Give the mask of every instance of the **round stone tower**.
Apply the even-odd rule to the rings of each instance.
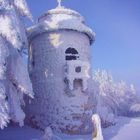
[[[77,12],[60,6],[56,8],[51,10],[50,10],[39,17],[38,22],[35,26],[29,28],[28,33],[30,43],[29,50],[29,69],[30,77],[32,82],[35,95],[34,99],[29,106],[28,115],[32,124],[44,129],[45,127],[50,126],[56,131],[60,131],[64,133],[75,134],[83,134],[91,132],[92,128],[91,117],[94,107],[94,101],[91,89],[93,85],[91,85],[92,81],[91,60],[91,45],[94,40],[95,35],[90,28],[86,26],[83,17]]]

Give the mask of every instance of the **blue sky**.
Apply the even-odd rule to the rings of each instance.
[[[92,66],[94,70],[98,68],[107,70],[111,72],[113,76],[116,80],[124,80],[130,83],[134,83],[139,90],[140,80],[140,0],[62,0],[62,4],[66,7],[73,9],[79,12],[84,16],[86,20],[86,24],[90,26],[96,33],[96,40],[92,47]],[[48,10],[57,7],[57,0],[27,0],[30,9],[32,13],[35,20],[43,13]]]

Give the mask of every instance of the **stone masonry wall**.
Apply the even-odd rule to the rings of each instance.
[[[53,129],[57,131],[61,131],[65,133],[74,134],[82,134],[90,132],[92,129],[91,122],[91,118],[93,106],[93,98],[91,88],[91,77],[88,80],[88,88],[83,92],[80,86],[80,83],[77,82],[74,90],[70,90],[65,75],[65,64],[66,66],[65,53],[66,49],[70,47],[74,48],[78,51],[79,55],[79,60],[87,62],[91,64],[90,44],[88,36],[82,33],[70,30],[60,30],[60,31],[45,33],[39,35],[34,38],[31,42],[29,51],[30,55],[30,76],[33,84],[33,88],[35,93],[35,99],[31,103],[28,108],[28,115],[33,122],[40,127],[44,129],[46,126],[50,125]],[[91,76],[91,67],[89,70],[89,75]]]

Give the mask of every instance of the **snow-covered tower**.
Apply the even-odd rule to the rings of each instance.
[[[35,98],[32,102],[29,108],[29,113],[30,119],[34,125],[44,128],[49,125],[54,129],[54,130],[72,134],[82,134],[90,132],[92,128],[91,117],[93,112],[94,104],[94,100],[92,95],[91,86],[92,79],[91,76],[91,50],[91,45],[94,40],[95,35],[90,28],[85,25],[84,18],[77,12],[70,9],[67,9],[59,5],[57,8],[48,11],[38,18],[38,23],[34,26],[28,29],[28,34],[30,43],[29,50],[30,57],[29,60],[29,70],[32,83],[35,95]]]

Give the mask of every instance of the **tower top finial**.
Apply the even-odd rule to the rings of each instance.
[[[62,0],[57,0],[58,4],[58,7],[62,7],[61,2],[62,4]]]

